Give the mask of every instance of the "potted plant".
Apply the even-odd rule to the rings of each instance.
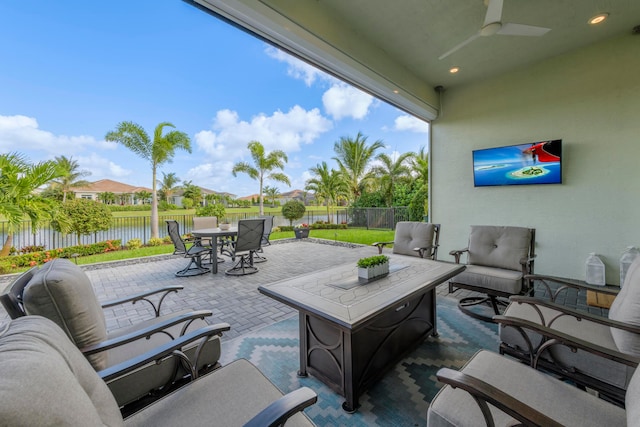
[[[309,225],[306,223],[301,223],[303,224],[299,224],[294,227],[294,231],[296,239],[308,238],[309,234]]]
[[[225,217],[223,217],[219,225],[219,228],[222,230],[229,230],[229,229],[231,225]]]
[[[357,263],[358,269],[358,277],[369,280],[379,276],[383,276],[389,273],[389,257],[385,255],[378,255],[359,259]]]

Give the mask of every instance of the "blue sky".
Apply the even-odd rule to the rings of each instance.
[[[142,125],[151,136],[157,123],[169,121],[192,138],[192,153],[178,151],[173,162],[160,168],[163,173],[175,172],[179,178],[210,189],[244,196],[257,193],[257,183],[244,175],[232,176],[230,170],[237,161],[251,161],[246,146],[251,139],[261,141],[268,151],[281,148],[290,158],[284,170],[292,182],[291,187],[275,182],[265,182],[284,191],[304,187],[310,168],[323,161],[335,168],[333,145],[342,136],[355,137],[360,130],[370,141],[383,140],[388,154],[416,151],[428,143],[428,125],[279,51],[263,42],[179,0],[114,0],[106,2],[31,0],[1,0],[0,8],[0,152],[21,152],[34,162],[50,159],[61,154],[79,161],[81,169],[91,172],[90,181],[107,178],[139,186],[151,187],[150,165],[120,145],[104,142],[104,135],[122,121],[132,121]]]

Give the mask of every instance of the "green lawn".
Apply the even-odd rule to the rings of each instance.
[[[113,217],[143,217],[145,216],[150,217],[150,210],[146,211],[131,211],[113,212]],[[230,215],[238,214],[251,213],[258,214],[259,210],[259,206],[253,206],[248,208],[226,208],[226,213]],[[175,209],[177,210],[160,211],[158,216],[169,215],[195,215],[195,209]],[[306,213],[326,214],[326,206],[306,206]],[[264,210],[265,214],[270,214],[281,215],[282,211],[280,206],[272,208],[265,205]],[[331,212],[334,212],[334,208],[332,208]]]

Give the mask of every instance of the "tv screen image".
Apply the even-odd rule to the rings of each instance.
[[[561,144],[562,140],[553,140],[476,150],[473,151],[473,163],[474,183],[475,187],[484,186],[518,185],[537,184],[562,184],[562,153]]]

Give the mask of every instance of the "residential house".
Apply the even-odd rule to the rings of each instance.
[[[119,200],[115,203],[124,204],[143,204],[144,201],[136,198],[135,193],[143,191],[151,193],[152,189],[144,187],[139,187],[108,179],[103,179],[91,183],[85,187],[78,187],[73,189],[76,198],[80,198],[98,201],[99,199],[98,194],[109,192],[114,194],[118,199],[120,195],[125,195],[126,201]]]

